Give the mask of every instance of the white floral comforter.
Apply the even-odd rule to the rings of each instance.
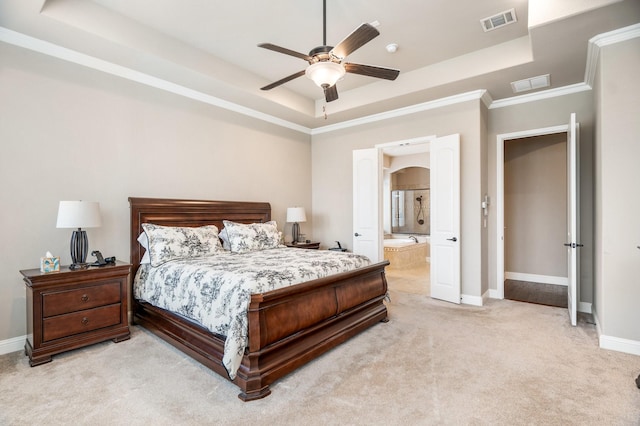
[[[251,294],[257,294],[369,265],[370,261],[367,257],[350,253],[289,248],[278,248],[242,254],[227,252],[213,256],[171,261],[157,267],[141,265],[134,280],[134,297],[161,308],[180,314],[197,322],[212,332],[226,336],[223,363],[232,381],[240,365],[248,340],[248,310]]]

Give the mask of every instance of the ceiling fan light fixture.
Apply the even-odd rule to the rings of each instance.
[[[315,63],[309,66],[305,71],[306,76],[314,82],[318,87],[323,88],[331,87],[332,86],[345,75],[345,68],[340,64],[329,61]]]
[[[346,73],[357,74],[382,79],[395,80],[400,71],[395,69],[374,66],[354,63],[344,63],[343,60],[350,54],[380,35],[379,31],[375,28],[377,21],[371,24],[363,23],[335,46],[328,46],[326,40],[326,0],[323,0],[323,45],[313,48],[308,55],[269,43],[258,44],[259,47],[305,60],[310,65],[306,68],[261,88],[261,90],[270,90],[292,80],[305,75],[323,90],[326,103],[338,100],[337,81],[343,78]]]

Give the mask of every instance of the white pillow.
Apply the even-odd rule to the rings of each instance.
[[[224,228],[220,231],[219,236],[220,240],[221,238],[223,249],[228,251],[232,249],[231,248],[226,228]]]
[[[209,225],[196,228],[192,227],[173,227],[163,226],[146,223],[142,225],[148,240],[148,250],[151,265],[155,267],[172,260],[214,255],[222,250],[218,236],[218,228],[214,225]]]
[[[150,262],[149,250],[148,245],[148,239],[146,234],[144,231],[138,236],[137,240],[144,249],[145,251],[140,262],[140,264],[149,264]]]
[[[230,221],[224,220],[224,228],[228,239],[231,252],[236,253],[242,253],[276,248],[280,246],[280,234],[277,228],[277,223],[273,221],[262,223],[243,224]]]

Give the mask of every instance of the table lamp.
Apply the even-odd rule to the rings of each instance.
[[[293,207],[287,209],[287,222],[293,222],[292,229],[292,240],[293,244],[297,243],[300,233],[299,222],[306,222],[306,218],[305,209],[302,207]]]
[[[57,219],[57,228],[78,228],[72,234],[70,244],[70,250],[73,266],[85,264],[88,250],[88,240],[86,232],[82,228],[101,227],[100,207],[98,202],[78,201],[60,201]]]

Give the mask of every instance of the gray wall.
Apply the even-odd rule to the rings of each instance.
[[[567,133],[560,133],[505,141],[504,166],[505,271],[556,277],[567,277],[567,249],[562,245],[566,242],[567,222],[567,170],[566,165]]]
[[[64,264],[70,263],[69,246],[71,229],[55,229],[59,200],[93,200],[101,203],[103,227],[88,230],[90,250],[99,249],[106,256],[129,260],[129,196],[260,201],[270,201],[274,220],[290,235],[290,224],[285,225],[286,207],[303,206],[307,208],[309,222],[304,224],[304,233],[312,237],[310,136],[291,131],[26,50],[0,43],[0,140],[3,148],[0,157],[0,233],[3,247],[0,259],[0,342],[25,334],[25,288],[18,270],[38,267],[40,258],[48,250],[61,257]]]
[[[640,243],[640,191],[636,183],[640,180],[640,82],[637,71],[640,67],[640,37],[627,41],[601,48],[599,66],[594,90],[598,101],[598,119],[595,139],[596,153],[596,216],[595,301],[598,324],[602,335],[636,341],[635,352],[640,353],[637,342],[640,342],[640,251],[637,247]]]

